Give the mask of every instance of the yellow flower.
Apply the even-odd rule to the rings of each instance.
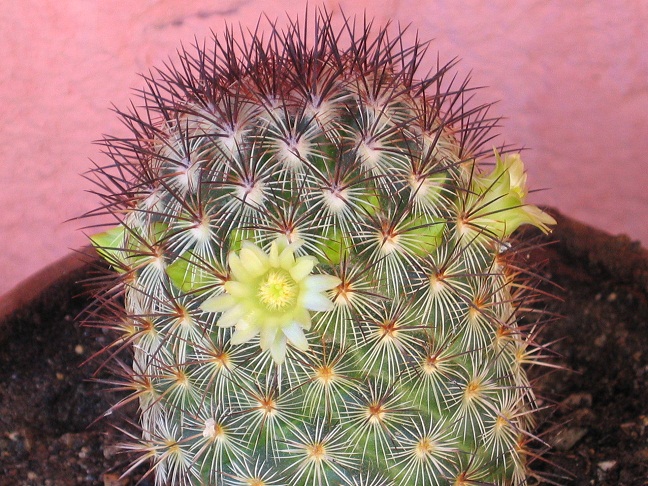
[[[206,300],[200,308],[205,311],[222,313],[217,322],[219,327],[236,327],[231,339],[232,344],[243,344],[260,335],[260,345],[263,350],[269,350],[276,364],[284,363],[287,343],[305,352],[309,347],[304,331],[311,328],[311,311],[320,312],[332,310],[334,305],[324,292],[338,286],[341,280],[331,275],[311,275],[318,259],[311,256],[295,257],[296,244],[289,244],[285,236],[273,241],[268,254],[250,241],[244,241],[239,252],[231,252],[228,257],[231,278],[224,284],[225,293]]]
[[[466,206],[470,212],[468,219],[472,227],[479,228],[489,234],[501,239],[508,237],[521,225],[530,224],[537,227],[546,233],[550,231],[550,226],[555,225],[556,221],[552,217],[535,206],[525,202],[528,191],[526,184],[526,174],[522,160],[519,154],[509,154],[503,160],[496,151],[496,166],[490,174],[475,176],[472,181],[471,191],[466,202]]]

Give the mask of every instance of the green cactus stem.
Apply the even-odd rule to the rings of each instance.
[[[131,392],[113,408],[134,401],[139,405],[139,431],[125,448],[136,455],[133,467],[147,462],[157,485],[383,486],[522,485],[526,481],[534,438],[536,399],[526,372],[529,366],[543,363],[544,353],[535,343],[536,329],[519,322],[533,289],[519,265],[511,263],[516,247],[510,236],[522,225],[534,225],[547,233],[554,219],[527,202],[526,174],[519,153],[495,149],[493,170],[483,168],[492,157],[490,106],[468,106],[470,88],[450,74],[452,62],[420,79],[417,74],[428,44],[406,45],[405,34],[347,18],[335,29],[331,14],[318,10],[308,21],[290,21],[284,31],[272,22],[268,31],[237,37],[230,28],[212,43],[181,50],[178,60],[149,76],[136,108],[119,114],[132,133],[128,138],[106,138],[103,143],[109,162],[93,171],[105,204],[90,216],[107,213],[120,222],[91,240],[113,269],[98,296],[105,326],[119,334],[105,354],[130,353],[117,386]]]

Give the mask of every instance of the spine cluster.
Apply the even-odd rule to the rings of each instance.
[[[180,51],[179,60],[147,78],[138,108],[119,113],[133,134],[128,138],[105,138],[104,145],[110,161],[93,171],[106,205],[92,215],[107,213],[118,219],[116,227],[93,237],[94,244],[113,269],[98,297],[103,309],[102,322],[120,335],[106,352],[112,356],[127,350],[132,358],[116,382],[130,393],[114,408],[135,400],[139,407],[139,433],[127,447],[138,455],[133,467],[148,461],[157,484],[192,485],[379,486],[524,485],[537,403],[525,369],[542,361],[543,350],[534,343],[535,327],[519,325],[519,316],[536,297],[516,259],[510,236],[520,225],[532,224],[547,232],[554,220],[526,202],[526,179],[520,155],[489,146],[497,120],[489,117],[489,106],[470,107],[471,89],[450,75],[452,64],[439,66],[421,79],[417,74],[428,45],[417,42],[407,48],[405,33],[373,28],[371,23],[347,19],[336,29],[328,12],[317,11],[313,19],[238,37],[230,30],[211,44]],[[495,162],[489,171],[482,166],[487,158]]]

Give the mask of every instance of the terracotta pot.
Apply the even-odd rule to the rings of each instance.
[[[552,316],[540,338],[551,345],[545,353],[549,364],[565,368],[538,374],[536,386],[543,406],[538,436],[552,450],[532,464],[539,476],[558,485],[648,485],[648,342],[648,251],[624,236],[613,236],[570,219],[549,208],[559,223],[549,239],[530,232],[522,236],[535,244],[527,256],[533,263],[545,262],[540,273],[561,287],[543,283],[543,289],[560,297],[547,303]],[[45,268],[0,298],[0,484],[111,484],[135,484],[142,471],[120,481],[119,474],[127,469],[128,459],[114,453],[119,434],[106,421],[87,427],[108,408],[110,402],[100,390],[104,386],[88,380],[96,369],[96,365],[79,366],[111,341],[101,330],[79,326],[74,317],[89,301],[79,281],[89,278],[100,263],[94,251],[87,247]]]

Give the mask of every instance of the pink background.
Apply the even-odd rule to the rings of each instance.
[[[549,189],[532,195],[532,201],[553,205],[568,214],[613,233],[624,232],[648,245],[648,170],[648,2],[636,0],[570,1],[504,0],[340,1],[347,15],[365,10],[381,24],[390,19],[418,29],[423,39],[435,38],[428,66],[432,66],[437,49],[443,61],[460,56],[459,74],[466,75],[471,71],[475,85],[491,86],[480,95],[483,101],[500,100],[494,111],[508,118],[504,122],[505,141],[531,148],[525,155],[532,187]],[[136,74],[160,65],[183,42],[187,44],[222,29],[225,21],[253,26],[261,10],[283,22],[286,13],[303,15],[305,2],[281,0],[141,0],[130,2],[114,0],[22,0],[0,4],[0,294],[43,266],[87,242],[77,222],[63,222],[93,208],[98,202],[85,191],[92,187],[79,175],[91,167],[90,159],[100,159],[99,148],[91,143],[105,133],[125,133],[109,109],[111,103],[123,108],[141,82]],[[337,11],[337,2],[324,2],[330,10]]]

